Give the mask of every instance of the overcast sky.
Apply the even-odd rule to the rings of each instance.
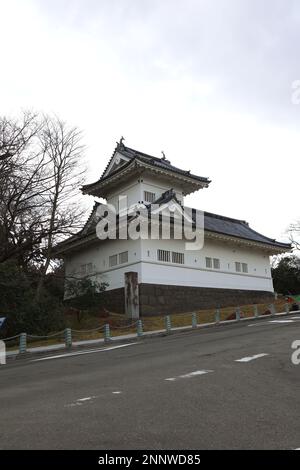
[[[286,227],[299,217],[300,166],[299,159],[300,104],[292,104],[292,83],[300,78],[300,0],[0,0],[1,32],[0,114],[17,114],[21,108],[32,108],[46,112],[53,112],[84,131],[89,167],[88,183],[100,176],[120,136],[124,135],[126,145],[157,156],[164,150],[168,159],[175,165],[212,179],[210,187],[186,198],[187,204],[204,210],[247,220],[253,228],[269,236],[283,240]]]

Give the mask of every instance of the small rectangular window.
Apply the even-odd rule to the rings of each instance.
[[[206,268],[210,268],[211,270],[212,266],[212,258],[208,257],[206,257]]]
[[[109,256],[109,267],[112,267],[117,265],[118,263],[118,259],[117,255],[113,255]]]
[[[157,252],[157,257],[159,261],[168,262],[170,262],[170,251],[158,249]]]
[[[246,263],[242,263],[242,269],[243,273],[248,273],[248,265]]]
[[[239,262],[235,262],[235,266],[236,272],[241,272],[241,263]]]
[[[124,252],[123,252],[119,254],[119,263],[122,264],[128,262],[128,251]]]
[[[184,264],[184,253],[174,252],[172,252],[172,263],[183,264]]]
[[[156,194],[152,192],[148,191],[144,191],[144,201],[147,202],[153,203],[154,202],[156,198]]]
[[[220,259],[218,259],[214,258],[213,261],[213,265],[214,269],[220,269]]]

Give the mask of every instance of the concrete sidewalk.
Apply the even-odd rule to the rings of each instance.
[[[173,327],[170,333],[167,333],[166,329],[148,331],[143,333],[142,337],[138,337],[136,333],[132,334],[115,336],[111,337],[111,342],[120,342],[133,340],[139,338],[157,336],[162,336],[176,332],[194,330],[191,324],[187,326],[177,327]],[[270,319],[276,317],[294,315],[300,313],[300,309],[299,311],[277,313],[273,315],[260,315],[257,317],[250,317],[242,318],[239,320],[231,320],[221,321],[218,323],[213,322],[211,323],[197,324],[197,329],[213,327],[248,321],[252,321],[265,319]],[[25,356],[28,354],[42,354],[44,353],[62,350],[66,350],[66,347],[64,343],[60,343],[52,345],[35,347],[28,348]],[[72,343],[72,348],[79,348],[84,347],[97,346],[106,344],[104,338],[90,340],[74,341]],[[19,350],[15,349],[6,353],[7,358],[13,358],[20,357]]]

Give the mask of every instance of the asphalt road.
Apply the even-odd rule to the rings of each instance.
[[[300,339],[300,314],[280,319],[249,322],[177,334],[166,337],[152,338],[120,347],[111,346],[57,357],[60,353],[39,358],[33,357],[0,366],[0,410],[1,416],[0,449],[293,449],[300,448],[300,367],[291,363],[292,342]]]

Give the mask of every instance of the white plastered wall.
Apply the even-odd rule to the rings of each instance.
[[[242,248],[235,245],[218,243],[210,240],[206,241],[202,250],[198,251],[186,251],[184,240],[108,240],[83,249],[66,258],[66,275],[79,274],[81,264],[93,263],[94,277],[100,282],[109,282],[108,290],[124,287],[124,273],[130,271],[138,272],[139,283],[144,283],[219,288],[268,291],[273,292],[273,286],[271,276],[269,256],[260,250],[252,248]],[[184,265],[160,262],[157,259],[157,249],[161,249],[184,253],[185,261]],[[109,267],[109,256],[120,253],[128,250],[128,262],[114,267]],[[216,258],[220,259],[220,269],[206,269],[206,257]],[[248,273],[235,273],[235,261],[248,264]]]
[[[148,176],[142,177],[133,179],[124,186],[117,189],[107,196],[107,202],[114,205],[118,212],[118,204],[119,196],[127,196],[127,201],[128,207],[135,204],[139,202],[144,202],[144,192],[147,191],[154,193],[156,199],[160,197],[163,193],[173,187],[174,190],[178,199],[183,203],[183,195],[180,186],[173,185],[169,182],[165,180],[157,179]]]
[[[141,265],[140,261],[141,255],[141,244],[139,240],[112,240],[102,241],[98,240],[91,247],[82,247],[82,249],[69,254],[65,259],[66,277],[71,276],[80,277],[80,266],[93,263],[93,271],[90,277],[100,282],[107,282],[109,285],[107,289],[108,290],[124,287],[124,273],[130,271],[135,271],[139,273],[139,280],[141,277]],[[109,267],[109,257],[113,255],[117,255],[128,250],[128,263],[119,264],[113,267]]]
[[[142,262],[141,282],[146,283],[218,288],[253,290],[273,291],[273,285],[271,277],[270,262],[269,256],[264,252],[258,249],[252,248],[244,248],[231,244],[215,242],[207,239],[202,250],[192,251],[185,251],[185,242],[181,240],[144,240],[142,243]],[[184,253],[185,263],[182,265],[157,261],[157,249],[167,250]],[[210,269],[206,268],[206,257],[216,258],[220,260],[220,269]],[[235,262],[247,263],[248,267],[248,273],[237,273],[235,269]]]

